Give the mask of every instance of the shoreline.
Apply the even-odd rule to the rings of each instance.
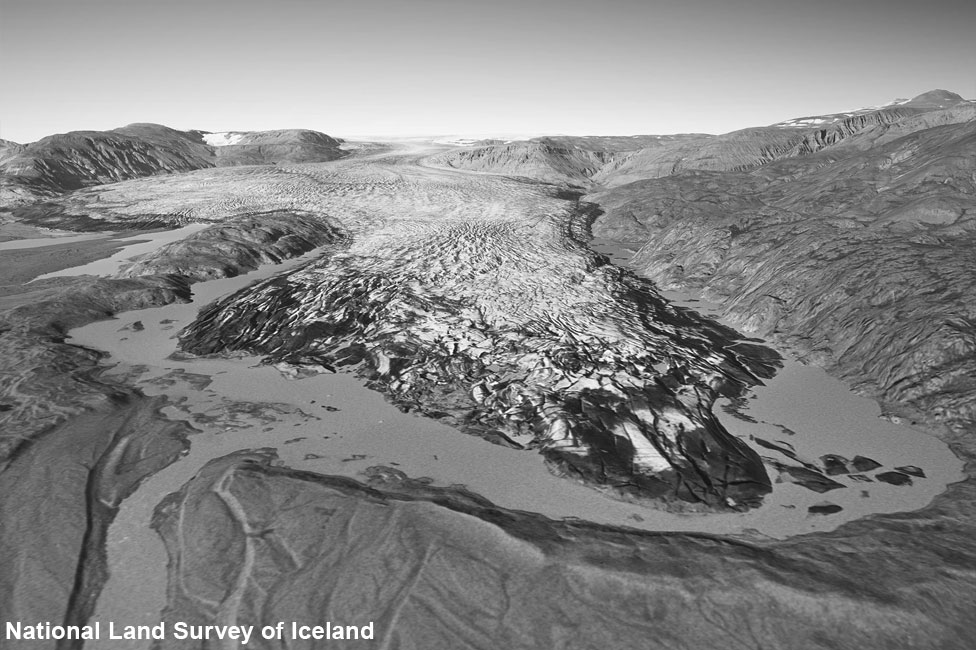
[[[705,299],[698,291],[658,290],[673,306],[694,311],[740,333],[742,340],[774,349],[784,361],[773,378],[746,389],[734,399],[717,399],[712,411],[729,431],[740,438],[781,440],[787,453],[796,449],[805,464],[821,455],[864,456],[873,459],[887,456],[898,460],[883,463],[874,473],[879,474],[892,467],[916,466],[920,456],[939,469],[939,488],[921,483],[932,479],[931,473],[915,480],[914,485],[898,487],[883,484],[864,474],[851,472],[859,483],[843,483],[846,489],[831,490],[819,495],[799,489],[794,500],[783,502],[775,497],[784,487],[775,484],[773,493],[767,496],[761,509],[776,503],[791,510],[801,503],[804,507],[841,506],[844,510],[828,514],[844,520],[837,527],[869,517],[906,512],[920,512],[934,505],[953,485],[967,480],[965,460],[935,428],[919,422],[904,423],[883,416],[891,408],[868,395],[857,392],[841,378],[835,376],[819,365],[806,363],[802,351],[797,351],[777,340],[756,339],[738,329],[735,322],[724,317],[721,304]],[[876,415],[850,423],[841,418],[838,423],[819,427],[825,433],[802,436],[807,447],[820,451],[805,454],[795,444],[797,424],[784,425],[806,401],[818,399],[817,391],[828,392],[833,396],[816,407],[807,407],[810,419],[830,419],[839,403],[846,399],[850,404],[862,399],[862,406],[854,408],[876,411]],[[646,277],[626,263],[639,246],[596,238],[590,248],[641,277]],[[768,386],[797,375],[808,378],[790,381],[810,384],[812,395],[799,387],[780,396],[758,401],[766,411],[756,416],[753,402],[757,397],[771,393]],[[856,433],[853,439],[828,435],[836,449],[821,447],[824,434],[841,426]],[[880,491],[885,504],[878,509],[866,508],[851,493],[860,491],[861,497],[875,499]],[[876,451],[863,451],[864,428],[874,431]],[[916,489],[924,484],[924,496],[913,495],[903,490]],[[914,442],[918,445],[914,452],[897,454]],[[777,402],[791,403],[790,409],[776,409]],[[771,452],[765,446],[759,449],[767,460]],[[781,474],[778,481],[791,481],[790,476]],[[845,475],[827,477],[839,483]],[[906,496],[911,497],[905,505],[898,500]],[[794,460],[780,454],[780,461]],[[776,469],[770,464],[770,473],[775,477]],[[844,398],[845,392],[856,398]],[[838,452],[849,444],[844,454]],[[797,532],[787,538],[807,533]],[[896,448],[899,439],[903,449]]]

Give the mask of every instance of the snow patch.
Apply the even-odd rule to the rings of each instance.
[[[810,117],[808,118],[795,118],[778,123],[773,126],[802,127],[812,127],[835,122],[835,119],[820,117]]]
[[[441,144],[457,146],[469,146],[477,143],[482,138],[447,136],[431,140],[435,144]]]
[[[220,132],[218,133],[208,133],[203,135],[203,139],[208,145],[215,146],[224,146],[236,144],[243,138],[245,134],[240,132]]]

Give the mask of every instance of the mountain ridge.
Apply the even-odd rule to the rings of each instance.
[[[5,203],[22,204],[90,186],[166,173],[177,173],[219,166],[275,164],[282,162],[322,162],[343,157],[347,153],[340,149],[341,141],[322,133],[303,129],[291,129],[245,133],[240,143],[225,148],[206,144],[202,131],[181,131],[154,123],[135,123],[107,131],[75,131],[47,136],[31,144],[4,143],[0,149],[0,197]]]
[[[933,90],[903,103],[814,117],[798,118],[767,126],[750,127],[719,135],[695,134],[669,136],[595,137],[551,136],[522,141],[493,144],[446,153],[435,158],[433,162],[453,168],[519,175],[549,182],[564,182],[587,188],[621,185],[642,179],[666,176],[686,170],[741,171],[760,167],[776,160],[808,155],[834,145],[866,130],[912,120],[934,112],[942,112],[942,123],[968,121],[976,107],[976,103],[944,90]],[[636,140],[644,146],[634,149],[630,144]],[[917,122],[924,129],[924,120]]]

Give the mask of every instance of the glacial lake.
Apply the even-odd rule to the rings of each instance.
[[[766,461],[767,471],[774,482],[772,494],[767,496],[762,507],[735,518],[762,533],[775,537],[835,528],[838,524],[873,514],[916,510],[924,507],[950,483],[964,479],[963,464],[941,440],[926,431],[883,418],[878,403],[853,392],[847,384],[818,367],[803,364],[787,352],[776,349],[785,359],[774,377],[748,391],[744,404],[719,399],[713,411],[727,431],[742,439],[766,459],[797,465],[797,461],[757,443],[756,438],[793,451],[797,460],[817,467],[825,455],[841,456],[849,460],[861,455],[881,464],[876,470],[828,476],[845,487],[819,493],[790,481],[770,462]],[[735,330],[734,325],[721,317],[721,306],[690,292],[659,291],[671,304],[693,310]],[[628,262],[640,246],[595,239],[589,243],[592,249],[609,257],[614,264],[630,268]],[[910,476],[912,485],[893,485],[877,479],[877,475],[907,466],[920,468],[926,477]],[[808,513],[811,506],[838,506],[843,509],[828,515]],[[725,515],[708,515],[708,519],[722,520]],[[712,532],[735,532],[712,528]],[[755,342],[748,334],[741,335]]]
[[[788,442],[800,458],[815,460],[822,454],[865,455],[883,464],[883,471],[902,465],[919,465],[926,473],[910,486],[896,486],[874,481],[861,483],[835,475],[846,487],[819,494],[793,483],[777,483],[762,507],[746,513],[681,515],[616,500],[578,483],[551,475],[537,452],[503,448],[426,419],[401,412],[351,374],[324,374],[293,381],[255,358],[172,360],[177,332],[192,321],[201,307],[258,279],[270,277],[315,258],[316,251],[280,265],[267,265],[249,275],[195,284],[193,302],[130,312],[70,331],[70,343],[108,352],[105,374],[137,386],[148,395],[167,395],[173,404],[163,410],[166,417],[188,420],[196,429],[188,455],[147,480],[122,506],[107,538],[110,576],[93,620],[154,624],[165,601],[167,559],[162,541],[148,526],[153,510],[164,496],[181,488],[207,461],[242,449],[275,448],[283,464],[300,469],[363,479],[362,471],[373,465],[393,466],[414,478],[429,477],[437,485],[462,484],[505,508],[537,512],[555,519],[568,517],[645,530],[703,532],[780,538],[830,529],[868,514],[912,510],[924,507],[951,482],[962,479],[961,462],[935,436],[879,418],[879,407],[820,370],[788,359],[782,372],[753,391],[740,413],[757,421],[753,424],[715,407],[722,425],[767,456],[772,452],[756,446],[751,437]],[[714,315],[716,308],[689,295],[669,293],[670,300]],[[807,507],[826,502],[844,508],[828,515],[808,514]],[[616,250],[614,262],[623,266],[631,251]]]

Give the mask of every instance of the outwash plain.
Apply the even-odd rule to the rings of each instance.
[[[0,620],[58,625],[191,623],[195,625],[373,624],[373,640],[251,640],[246,647],[810,649],[973,648],[976,640],[976,102],[938,90],[880,107],[797,119],[722,135],[560,136],[517,141],[429,139],[353,143],[308,130],[208,133],[140,123],[111,131],[61,133],[28,145],[0,143]],[[131,642],[4,639],[12,650],[103,648],[227,648],[227,641],[168,639]]]

